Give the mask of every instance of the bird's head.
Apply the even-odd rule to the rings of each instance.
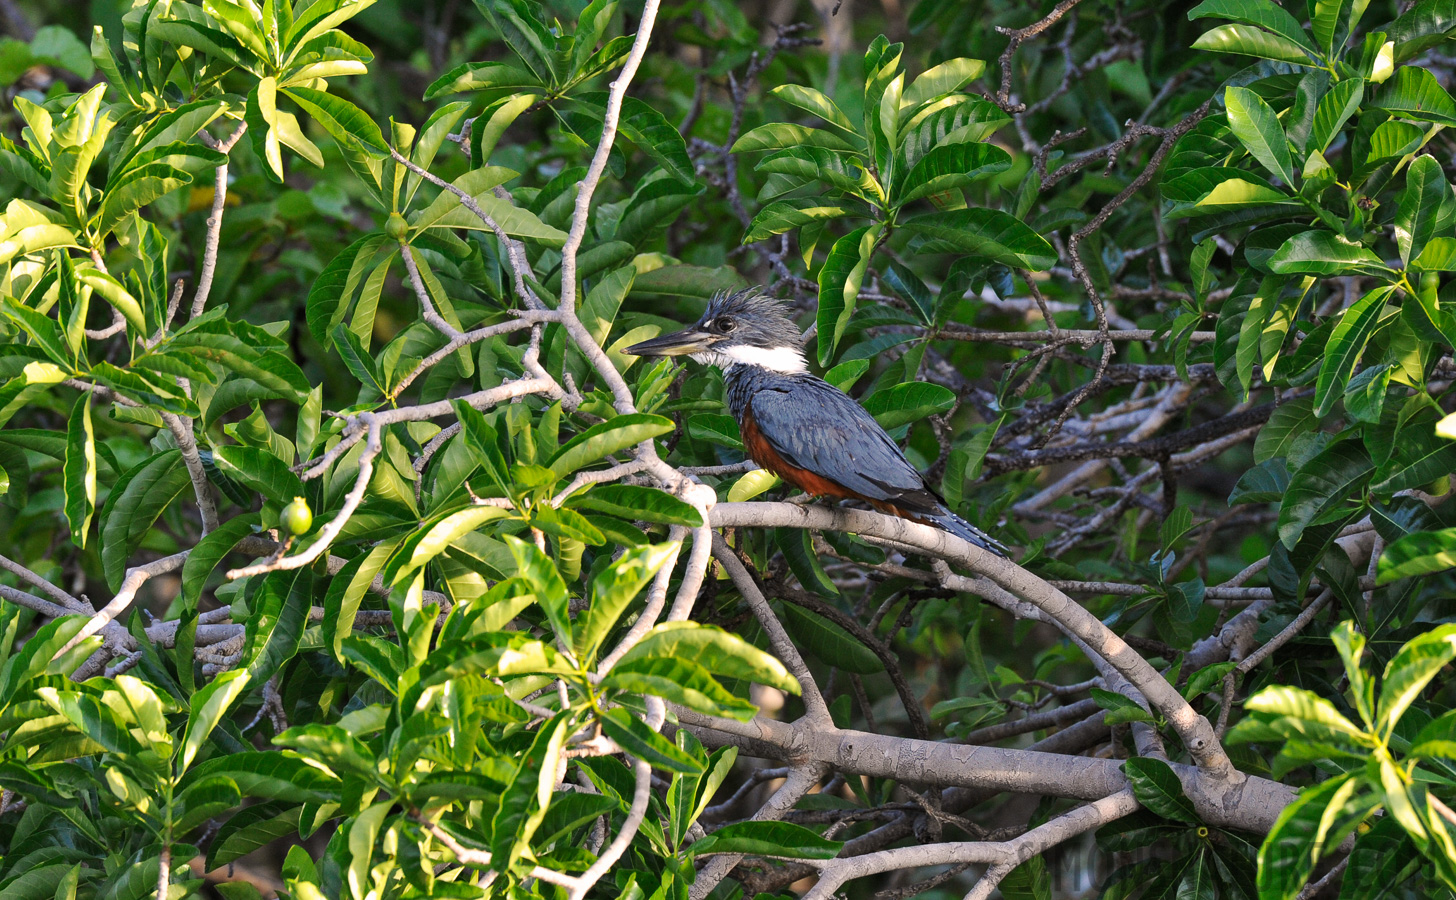
[[[700,319],[689,328],[630,346],[622,352],[638,356],[689,356],[698,362],[726,369],[736,366],[753,366],[783,373],[797,373],[807,371],[799,329],[790,318],[782,302],[751,289],[732,293],[721,292],[714,296]]]

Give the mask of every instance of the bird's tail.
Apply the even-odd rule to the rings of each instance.
[[[949,510],[942,507],[942,513],[928,518],[932,523],[944,530],[967,541],[1004,558],[1009,558],[1009,551],[1006,546]]]

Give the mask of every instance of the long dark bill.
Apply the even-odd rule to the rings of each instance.
[[[690,328],[635,344],[623,350],[625,354],[637,356],[683,356],[707,350],[716,340],[717,336],[700,331],[695,328]]]

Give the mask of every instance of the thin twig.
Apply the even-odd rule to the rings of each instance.
[[[224,161],[215,168],[214,194],[211,208],[206,224],[207,228],[198,282],[191,309],[191,317],[196,318],[204,312],[209,298],[215,272],[220,243],[221,230],[227,195],[227,183],[229,164],[226,157],[246,131],[248,125],[241,120],[231,136],[218,142],[205,132],[199,132],[199,136],[204,144],[225,155]]]
[[[376,415],[366,413],[361,416],[367,431],[365,448],[358,461],[358,475],[354,486],[346,496],[340,510],[321,531],[312,544],[301,553],[229,571],[227,577],[232,580],[275,571],[292,570],[308,565],[325,552],[342,531],[355,511],[362,502],[373,474],[374,460],[382,450],[381,423]]]

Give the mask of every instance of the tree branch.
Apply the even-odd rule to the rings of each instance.
[[[1088,645],[1145,696],[1153,708],[1167,719],[1197,763],[1220,775],[1231,775],[1234,771],[1209,722],[1194,711],[1170,684],[1125,642],[1089,612],[1033,574],[1006,560],[938,529],[897,518],[859,510],[767,503],[724,503],[713,508],[712,521],[718,527],[790,527],[851,532],[898,541],[918,548],[935,557],[956,562],[986,577],[1015,596],[1035,606]]]

